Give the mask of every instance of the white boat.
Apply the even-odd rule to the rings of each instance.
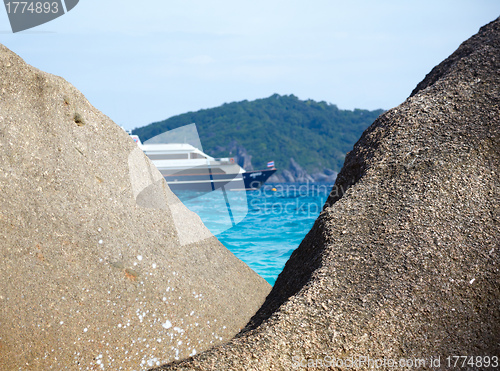
[[[184,143],[143,144],[137,135],[130,135],[133,139],[155,165],[164,177],[172,190],[191,190],[209,192],[223,187],[228,190],[258,189],[276,170],[275,168],[263,170],[247,172],[235,162],[234,158],[213,158],[192,145]]]

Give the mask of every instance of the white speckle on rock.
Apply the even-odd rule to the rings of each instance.
[[[157,266],[156,263],[153,263],[152,266],[153,269],[156,269]]]
[[[137,258],[137,260],[142,261],[143,257],[140,255],[138,255]]]
[[[473,283],[475,280],[475,278],[474,278],[468,283],[472,284],[473,284]]]
[[[166,329],[168,329],[172,327],[172,325],[170,321],[168,319],[166,322],[161,325]]]
[[[84,328],[83,331],[83,332],[87,332],[88,330],[88,328]]]
[[[99,244],[103,244],[103,240],[102,239],[98,241]]]

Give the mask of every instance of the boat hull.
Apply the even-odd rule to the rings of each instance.
[[[250,190],[258,189],[266,182],[268,178],[276,172],[276,169],[271,169],[262,170],[254,171],[248,171],[243,174],[243,180],[245,184],[245,189]]]
[[[216,175],[198,176],[191,176],[187,175],[183,176],[163,176],[172,191],[185,190],[203,192],[209,192],[223,188],[226,190],[240,190],[245,188],[242,176],[238,174],[228,174],[220,175],[214,174]]]
[[[260,188],[265,182],[277,169],[262,170],[260,171],[253,171],[237,174],[212,172],[206,168],[204,172],[184,172],[170,173],[160,170],[171,190],[176,191],[181,191],[186,190],[202,192],[209,192],[223,188],[226,190],[255,190]]]

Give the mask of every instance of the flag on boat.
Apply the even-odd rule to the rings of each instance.
[[[275,165],[274,161],[271,161],[267,163],[267,167],[270,168],[270,167],[274,167]]]

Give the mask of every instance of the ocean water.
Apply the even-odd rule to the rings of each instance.
[[[224,191],[218,190],[207,193],[200,193],[189,191],[176,191],[177,195],[188,208],[198,214],[207,227],[230,251],[247,264],[273,286],[289,257],[309,231],[320,212],[334,184],[316,183],[299,184],[291,183],[279,183],[277,184],[265,184],[261,189],[254,191]]]

